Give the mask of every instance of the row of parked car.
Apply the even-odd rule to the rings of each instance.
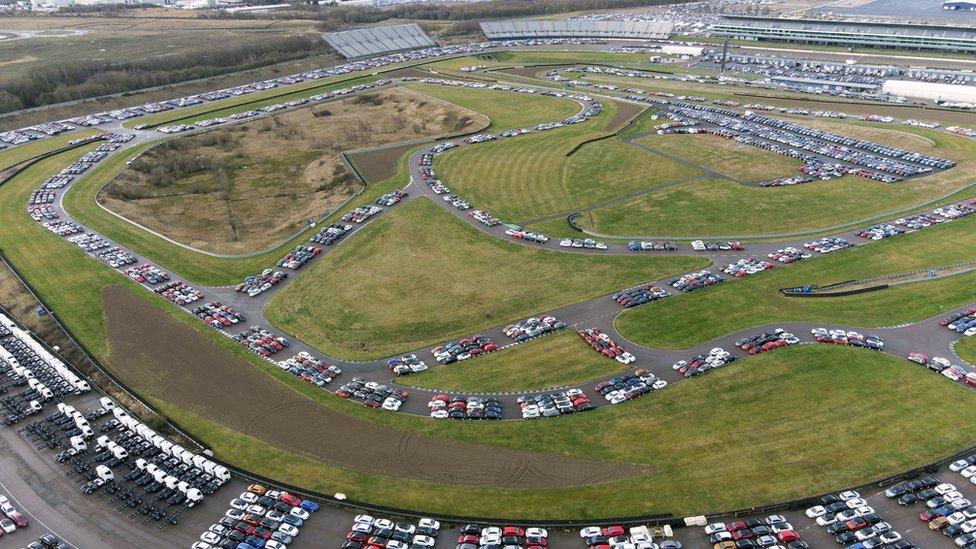
[[[821,327],[811,329],[811,333],[817,343],[829,343],[839,345],[846,345],[874,350],[883,350],[885,344],[883,339],[879,336],[875,335],[869,335],[865,336],[855,331],[848,331],[841,329],[830,329]]]
[[[523,419],[530,419],[549,418],[592,410],[595,407],[589,397],[580,390],[574,389],[563,390],[531,395],[522,395],[516,399]]]
[[[81,226],[76,223],[59,220],[51,222],[45,222],[41,225],[59,236],[66,237],[84,233],[85,231]]]
[[[652,530],[646,526],[640,525],[631,527],[627,529],[619,525],[611,525],[604,527],[593,526],[583,528],[579,531],[579,535],[588,549],[682,549],[682,545],[679,541],[667,538],[672,534],[669,526]]]
[[[895,485],[885,491],[884,495],[901,506],[908,506],[918,503],[925,503],[925,510],[919,514],[919,518],[927,523],[930,530],[940,533],[948,538],[953,538],[957,547],[966,548],[976,547],[976,507],[959,493],[954,485],[940,481],[934,477],[930,476],[920,479],[903,482]],[[972,481],[974,470],[971,465],[976,459],[975,455],[954,462],[949,466],[950,470],[961,474],[963,478]]]
[[[625,308],[629,308],[672,296],[670,292],[651,283],[646,283],[619,291],[611,294],[610,298]]]
[[[838,251],[853,247],[855,245],[843,237],[825,237],[814,240],[804,243],[804,248],[822,254],[832,253]]]
[[[775,514],[761,518],[751,518],[724,523],[713,523],[704,527],[704,531],[715,549],[749,549],[760,548],[807,549],[811,546],[802,540],[795,527],[782,515]]]
[[[722,272],[736,278],[740,278],[756,274],[775,267],[774,263],[753,257],[748,258],[742,258],[732,263],[727,264],[722,268]]]
[[[855,491],[846,491],[836,494],[830,494],[821,498],[820,504],[807,509],[805,513],[809,518],[815,519],[817,524],[824,527],[829,535],[834,536],[835,541],[844,548],[870,549],[874,548],[891,549],[913,549],[917,547],[896,531]]]
[[[227,334],[230,338],[261,357],[267,358],[281,351],[290,346],[289,341],[285,338],[270,332],[258,326],[252,326],[248,329],[236,334]]]
[[[713,241],[693,240],[691,244],[692,249],[696,251],[739,251],[743,250],[743,247],[739,241]]]
[[[142,265],[130,267],[124,270],[124,274],[139,284],[154,285],[163,283],[169,281],[171,278],[169,273],[158,268],[148,263]]]
[[[285,272],[269,268],[256,275],[247,276],[244,281],[235,286],[235,291],[243,293],[249,297],[256,297],[285,281],[289,275]]]
[[[428,404],[430,412],[430,417],[437,419],[471,419],[500,420],[503,416],[503,404],[498,398],[490,397],[449,395],[441,393],[432,397]]]
[[[433,347],[430,351],[436,361],[443,364],[448,364],[469,359],[483,354],[493,352],[499,348],[490,337],[480,334],[476,334],[468,338],[464,338],[452,341],[445,344]]]
[[[578,333],[591,349],[608,358],[613,359],[623,364],[630,364],[636,362],[637,358],[624,347],[619,345],[612,340],[607,334],[596,328],[580,329]]]
[[[399,549],[425,549],[434,547],[441,528],[439,521],[429,518],[422,518],[415,524],[403,521],[395,523],[391,520],[361,514],[354,517],[354,522],[339,549],[368,549],[372,548]]]
[[[608,246],[604,243],[590,238],[565,238],[560,241],[559,245],[562,247],[604,250],[608,250]]]
[[[330,383],[342,373],[342,370],[336,366],[327,364],[324,360],[314,357],[306,351],[303,351],[288,359],[277,362],[278,367],[302,380],[319,387],[323,387]]]
[[[890,223],[882,223],[858,230],[855,234],[860,237],[872,240],[878,240],[929,227],[976,213],[976,199],[972,199],[966,202],[961,202],[938,208],[931,211],[901,218]]]
[[[169,281],[153,289],[153,291],[165,299],[179,306],[185,306],[203,299],[205,294],[182,281]]]
[[[953,313],[940,321],[940,324],[950,330],[970,337],[976,335],[976,307],[969,307],[964,310]]]
[[[317,256],[322,252],[322,248],[313,246],[305,246],[299,245],[277,262],[277,266],[294,270],[299,269]]]
[[[502,332],[517,343],[521,343],[530,339],[558,331],[564,329],[567,325],[553,316],[541,316],[537,317],[531,317],[506,326]]]
[[[120,269],[138,262],[138,258],[132,253],[120,247],[112,245],[107,248],[99,250],[94,254],[96,258],[115,269]]]
[[[663,389],[668,385],[666,381],[659,378],[654,374],[644,369],[638,369],[632,374],[624,374],[599,383],[594,386],[594,390],[602,395],[610,404],[614,405],[640,397],[653,391]]]
[[[387,368],[396,375],[401,376],[425,371],[429,368],[426,363],[414,354],[410,354],[399,357],[394,357],[387,359]]]
[[[672,369],[686,378],[704,374],[714,369],[719,368],[736,360],[737,356],[719,347],[711,349],[708,353],[702,353],[684,360],[680,360],[672,365]]]
[[[668,284],[679,291],[685,292],[689,292],[724,282],[726,279],[720,275],[711,272],[707,270],[702,270],[670,279]]]
[[[397,411],[407,399],[409,395],[405,390],[392,388],[387,385],[372,381],[368,381],[355,376],[352,380],[342,385],[335,393],[340,398],[352,398],[360,401],[368,408],[382,408],[388,411]]]
[[[799,339],[793,334],[781,328],[777,328],[772,332],[766,332],[738,339],[733,343],[738,347],[744,351],[754,355],[764,352],[799,343]]]
[[[925,353],[916,352],[910,352],[908,355],[908,360],[916,363],[932,371],[936,372],[953,381],[962,382],[971,387],[976,387],[976,372],[972,372],[960,365],[954,364],[947,358],[938,356],[929,358]]]
[[[310,242],[325,245],[331,245],[335,243],[352,230],[352,225],[334,223],[322,228],[315,234],[310,237]]]
[[[636,240],[628,242],[628,249],[631,251],[674,251],[678,249],[678,244],[674,241],[659,240],[643,241],[637,241]]]
[[[475,524],[469,524],[461,527],[457,541],[456,549],[490,549],[494,548],[545,549],[549,546],[547,530],[540,528],[530,528],[526,529],[517,526],[489,527],[481,527]]]
[[[192,549],[286,549],[299,534],[301,529],[312,513],[317,512],[321,506],[310,500],[305,500],[287,492],[267,489],[263,485],[253,484],[236,498],[232,499],[224,516],[200,535],[200,540],[192,545]]]

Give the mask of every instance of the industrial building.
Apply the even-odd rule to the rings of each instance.
[[[347,58],[355,58],[435,46],[433,40],[416,24],[402,24],[396,25],[373,27],[324,34],[324,39],[343,56]]]
[[[927,25],[838,21],[828,21],[737,16],[724,16],[713,27],[713,36],[746,40],[767,40],[855,47],[872,47],[953,52],[976,52],[976,29],[957,26],[931,26]]]
[[[771,76],[770,82],[792,88],[815,90],[820,89],[830,91],[874,92],[880,87],[876,84],[849,82],[833,80],[815,79],[793,76]]]
[[[886,80],[882,87],[882,92],[891,95],[926,99],[939,102],[964,103],[976,103],[976,86],[923,82],[907,80]]]
[[[659,40],[669,38],[673,28],[673,23],[665,21],[605,21],[583,20],[513,20],[509,21],[485,22],[480,24],[485,35],[490,39],[553,38],[589,38]]]

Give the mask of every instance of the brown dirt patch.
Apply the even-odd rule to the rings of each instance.
[[[342,151],[422,139],[474,129],[488,123],[484,116],[401,87],[370,92],[196,135],[175,138],[149,150],[99,193],[99,203],[130,219],[175,240],[211,252],[234,254],[259,250],[281,242],[303,227],[305,222],[333,210],[360,187],[341,161]]]
[[[418,145],[412,144],[403,145],[354,153],[349,155],[360,171],[365,180],[373,183],[383,181],[396,175],[400,158]]]
[[[617,130],[639,114],[644,110],[643,106],[627,102],[614,101],[618,108],[614,117],[607,125],[606,130],[612,132]]]
[[[257,368],[224,349],[123,286],[109,286],[102,291],[108,330],[111,367],[130,387],[287,450],[301,449],[304,454],[343,467],[379,474],[411,477],[435,482],[496,487],[547,488],[573,487],[610,481],[653,472],[651,467],[587,460],[457,442],[402,431],[343,414],[313,402],[267,376]]]

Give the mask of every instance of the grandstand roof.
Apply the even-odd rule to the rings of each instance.
[[[729,15],[723,16],[720,25],[733,25],[743,27],[764,27],[773,26],[785,30],[805,30],[809,31],[854,34],[862,34],[921,37],[964,39],[976,39],[976,29],[956,26],[941,26],[914,24],[856,22],[852,21],[827,21],[803,19],[786,19]]]
[[[343,56],[347,58],[355,58],[399,51],[435,46],[433,40],[416,24],[401,24],[395,25],[366,28],[324,34],[324,39]]]
[[[491,39],[532,38],[564,38],[568,37],[595,38],[665,39],[671,34],[673,27],[672,22],[660,21],[601,21],[579,20],[513,20],[509,21],[482,22],[481,27],[486,36]]]

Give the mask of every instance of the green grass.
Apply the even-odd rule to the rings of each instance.
[[[934,198],[949,194],[972,182],[970,175],[976,150],[976,142],[939,132],[912,131],[908,132],[934,141],[936,146],[918,151],[957,160],[958,166],[944,172],[891,185],[854,176],[787,187],[763,188],[744,186],[733,181],[712,179],[681,184],[597,209],[579,220],[583,226],[597,233],[619,235],[653,235],[683,237],[714,235],[742,236],[787,233],[830,227],[919,206]],[[662,147],[678,155],[684,144],[689,160],[704,160],[717,172],[742,180],[757,180],[766,166],[778,166],[767,173],[783,175],[800,174],[798,170],[789,172],[777,157],[762,163],[763,169],[740,169],[736,167],[742,159],[730,157],[724,167],[717,156],[703,152],[715,138],[711,136],[688,136],[676,146],[667,142],[676,136],[654,136],[640,141],[654,148]],[[758,165],[758,157],[746,151],[743,157],[754,158],[752,165]],[[846,125],[849,133],[863,131],[860,127]]]
[[[972,287],[976,273],[969,273],[921,283],[902,285],[879,291],[843,297],[815,299],[786,298],[777,289],[811,284],[822,284],[903,272],[976,259],[976,244],[971,237],[976,227],[976,217],[968,217],[918,232],[854,248],[732,282],[625,311],[616,320],[616,326],[627,339],[655,347],[684,348],[753,326],[782,322],[802,321],[847,324],[864,327],[888,326],[919,320],[973,300]]]
[[[580,384],[625,369],[620,363],[602,356],[589,349],[572,329],[536,340],[471,360],[448,365],[437,366],[423,373],[399,379],[398,382],[404,385],[449,391],[479,392],[520,391],[536,390]]]
[[[697,175],[701,171],[670,159],[632,147],[616,137],[588,144],[569,157],[565,155],[582,141],[607,134],[605,129],[616,113],[616,103],[607,102],[604,112],[589,121],[562,128],[450,151],[437,158],[435,168],[442,180],[461,196],[507,221],[514,222],[571,211],[608,200]]]
[[[330,356],[360,359],[384,357],[413,350],[548,310],[566,306],[644,281],[704,266],[702,258],[625,256],[601,257],[537,249],[492,237],[444,212],[425,198],[388,211],[351,239],[331,252],[327,260],[314,263],[309,270],[271,298],[266,313],[268,320]]]
[[[759,181],[781,177],[797,175],[802,164],[799,160],[727,139],[710,135],[702,135],[674,134],[676,135],[650,136],[637,139],[636,143],[661,152],[682,158],[733,179],[740,181]]]
[[[975,441],[972,427],[927,422],[918,409],[940,415],[976,413],[976,399],[965,389],[890,356],[831,346],[797,347],[763,355],[628,404],[552,421],[481,423],[440,422],[398,414],[376,413],[317,389],[263,361],[94,260],[74,246],[40,227],[23,213],[24,201],[37,182],[83,154],[83,149],[44,160],[0,189],[0,238],[7,254],[84,344],[105,362],[108,354],[100,288],[110,284],[123,284],[207,337],[308,398],[350,414],[406,430],[483,444],[654,465],[655,474],[605,485],[559,490],[482,489],[363,474],[312,460],[294,452],[275,448],[154,398],[158,408],[213,447],[216,456],[258,473],[328,493],[344,491],[350,498],[445,513],[462,508],[467,514],[545,517],[588,517],[664,512],[680,514],[741,507],[814,494],[881,477],[942,457]],[[842,408],[850,412],[845,422],[822,412]],[[641,498],[606,498],[607,493],[640,492]],[[136,387],[150,395],[152,388]]]
[[[625,66],[633,66],[642,64],[649,65],[649,55],[633,53],[616,53],[593,51],[562,52],[558,51],[512,51],[510,52],[496,52],[487,55],[487,59],[476,56],[467,56],[433,62],[426,66],[434,70],[448,70],[453,71],[463,67],[476,66],[485,66],[492,69],[532,64],[589,63],[600,63],[617,64]]]
[[[976,337],[966,337],[956,345],[955,349],[961,358],[971,364],[976,364]]]
[[[71,140],[82,138],[97,134],[98,132],[90,130],[78,130],[21,145],[0,150],[0,171],[4,170],[32,158],[68,145]]]
[[[524,126],[532,126],[545,122],[560,120],[579,112],[579,104],[570,99],[524,94],[494,90],[451,87],[434,84],[408,84],[407,87],[431,96],[489,116],[492,124],[485,130],[493,132]]]

